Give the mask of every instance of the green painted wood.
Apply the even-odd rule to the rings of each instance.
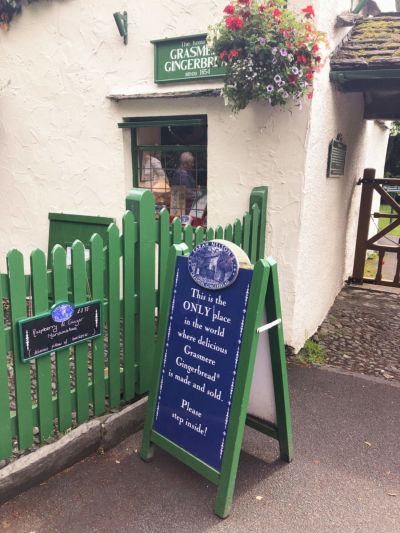
[[[127,211],[124,215],[123,220],[123,295],[124,325],[123,329],[124,347],[124,400],[128,401],[134,398],[135,394],[136,374],[135,331],[135,253],[136,233],[134,216],[131,211]]]
[[[19,449],[29,448],[33,442],[32,400],[31,396],[30,363],[22,363],[20,359],[20,351],[19,346],[17,320],[27,317],[26,306],[26,299],[23,257],[21,253],[17,250],[12,250],[7,255],[7,263],[9,279],[10,302],[13,345],[14,371],[16,402],[18,437]]]
[[[206,236],[205,240],[207,241],[215,239],[214,238],[214,229],[212,228],[207,228],[206,232]]]
[[[88,370],[88,342],[78,344],[74,347],[75,367],[75,385],[77,396],[77,401],[76,418],[78,425],[88,420],[89,416],[89,402],[88,383],[89,379]],[[72,246],[72,292],[74,304],[77,305],[87,301],[86,280],[85,247],[81,241],[75,241]]]
[[[260,211],[256,203],[251,210],[251,221],[250,244],[250,252],[249,257],[252,264],[254,264],[258,259],[258,249],[259,241],[258,243],[259,231]]]
[[[70,348],[57,352],[56,361],[56,369],[58,400],[58,428],[60,432],[65,432],[72,424],[71,388],[70,381]],[[60,245],[56,245],[52,252],[53,288],[54,302],[57,303],[68,301],[67,267],[66,266],[66,252]]]
[[[120,386],[120,244],[119,231],[116,225],[113,224],[108,227],[108,237],[109,241],[107,257],[108,289],[108,311],[107,315],[108,337],[108,362],[109,384],[109,407],[114,408],[120,404],[120,397],[121,393]]]
[[[168,258],[168,254],[170,245],[169,218],[169,213],[167,209],[163,208],[160,212],[159,221],[158,219],[159,228],[158,247],[159,245],[158,253],[158,257],[159,261],[158,266],[158,289],[159,287],[158,296],[159,299],[157,303],[159,309],[163,296],[165,284],[165,275]]]
[[[293,458],[293,449],[292,426],[289,395],[287,373],[287,368],[284,342],[283,327],[282,322],[277,326],[269,330],[269,334],[271,357],[273,376],[276,408],[278,433],[281,459],[290,463]],[[282,319],[277,264],[271,257],[267,259],[271,271],[266,298],[266,312],[269,321],[273,321],[279,318]]]
[[[247,212],[246,212],[243,218],[242,235],[242,248],[249,257],[250,254],[250,239],[251,219],[251,215]]]
[[[98,416],[104,413],[105,409],[105,379],[104,372],[105,368],[104,359],[104,334],[92,340],[92,375],[94,415]],[[92,299],[103,301],[104,297],[104,267],[105,263],[104,259],[103,240],[97,233],[91,237],[90,244],[90,257],[91,287]],[[102,319],[104,328],[104,306]]]
[[[0,305],[0,411],[1,415],[0,422],[0,460],[5,459],[12,456],[12,432],[10,406],[8,383],[7,355],[6,342],[4,327],[4,318],[3,305]],[[3,303],[3,291],[0,283],[0,302]]]
[[[232,241],[233,239],[233,228],[231,224],[228,224],[225,228],[224,232],[224,236],[223,238],[228,241]]]
[[[193,227],[190,225],[188,225],[184,228],[183,233],[183,238],[184,242],[188,248],[188,249],[190,253],[193,249]]]
[[[215,509],[216,514],[222,518],[228,516],[230,511],[235,483],[246,418],[255,361],[258,339],[257,328],[261,322],[264,303],[264,298],[260,298],[260,294],[265,294],[270,270],[268,263],[263,260],[257,263],[255,267],[250,292],[249,299],[237,372],[237,377],[234,390],[225,447],[222,462],[220,480],[218,487]]]
[[[223,237],[224,235],[222,226],[218,225],[215,230],[215,239],[223,239]]]
[[[151,433],[151,441],[188,466],[214,484],[218,484],[219,478],[219,472],[197,458],[168,439],[153,430]]]
[[[154,368],[152,373],[147,407],[147,411],[144,426],[141,451],[140,454],[142,459],[146,461],[152,457],[153,453],[153,447],[151,443],[151,436],[157,400],[157,392],[159,388],[164,349],[164,342],[168,325],[168,317],[174,282],[174,277],[176,258],[189,252],[185,244],[179,245],[174,245],[170,248],[166,272],[164,297],[161,303],[158,332],[155,350]]]
[[[204,229],[200,226],[196,228],[194,234],[195,246],[199,245],[200,244],[204,241]]]
[[[233,225],[233,241],[236,245],[240,246],[242,241],[242,224],[240,220],[236,219]]]
[[[155,252],[156,230],[154,196],[150,191],[141,189],[134,189],[127,195],[126,207],[133,212],[139,228],[136,258],[136,267],[135,278],[136,282],[135,291],[139,296],[139,308],[137,316],[138,321],[136,330],[137,348],[139,359],[139,393],[143,393],[148,391],[151,378],[154,354],[155,326],[154,322],[156,301],[155,280]]]
[[[35,360],[36,367],[39,422],[40,439],[42,443],[48,439],[53,433],[52,383],[51,354],[39,358]],[[40,250],[34,250],[31,255],[32,293],[33,314],[36,315],[46,313],[49,308],[46,260],[44,252]]]
[[[180,244],[182,241],[182,226],[181,222],[179,218],[174,218],[174,219],[171,225],[172,237],[172,244]]]
[[[256,417],[247,414],[246,421],[246,425],[256,430],[277,440],[279,440],[278,431],[276,427],[265,422],[265,421],[261,420]]]
[[[268,187],[262,186],[253,188],[250,197],[249,207],[251,208],[255,203],[257,205],[260,211],[260,215],[258,235],[258,247],[256,260],[260,259],[265,257],[266,235],[267,211]]]

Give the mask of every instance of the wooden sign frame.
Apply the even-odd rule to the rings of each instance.
[[[188,247],[184,244],[172,246],[169,253],[166,277],[166,288],[161,306],[159,327],[153,373],[153,380],[150,389],[141,450],[140,455],[143,460],[148,461],[153,457],[155,444],[191,468],[217,486],[217,494],[215,512],[221,518],[227,517],[230,513],[245,424],[279,441],[280,459],[290,463],[293,457],[292,434],[286,363],[276,262],[271,259],[260,259],[255,266],[252,280],[233,396],[221,469],[218,471],[162,435],[153,429],[164,354],[164,346],[167,333],[170,304],[173,292],[176,257],[189,255]],[[259,332],[264,306],[271,326],[269,332],[277,421],[276,425],[248,415],[247,411],[252,381],[258,341],[258,336],[265,333]]]

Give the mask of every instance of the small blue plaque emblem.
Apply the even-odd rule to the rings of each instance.
[[[195,282],[202,287],[214,290],[219,290],[227,287],[234,283],[239,273],[239,263],[234,253],[224,243],[213,241],[208,241],[197,246],[190,254],[188,260],[188,267],[190,275]]]
[[[69,303],[64,303],[57,305],[52,311],[51,316],[53,320],[54,321],[60,323],[65,322],[70,319],[73,315],[75,310],[74,305],[73,305]]]

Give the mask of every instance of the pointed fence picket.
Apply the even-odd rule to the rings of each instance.
[[[52,250],[48,269],[44,252],[35,249],[30,258],[30,273],[25,275],[23,255],[16,249],[7,254],[7,273],[0,275],[0,298],[3,303],[0,310],[0,460],[10,458],[17,445],[20,450],[31,447],[35,438],[44,443],[58,432],[62,433],[94,416],[99,416],[108,410],[133,400],[148,390],[157,328],[159,306],[165,290],[165,276],[168,253],[171,244],[185,243],[190,249],[206,240],[223,238],[240,246],[249,256],[252,262],[256,262],[264,254],[267,192],[266,187],[254,189],[250,199],[250,210],[241,221],[237,219],[225,227],[208,228],[184,226],[178,218],[171,222],[168,210],[162,209],[158,218],[154,217],[154,198],[149,191],[141,189],[132,190],[128,195],[121,233],[115,223],[109,225],[107,247],[99,235],[93,235],[89,243],[90,258],[85,260],[85,248],[81,241],[75,241],[72,246],[72,264],[68,266],[65,248],[57,244]],[[93,339],[26,362],[21,361],[17,324],[20,319],[47,313],[54,304],[69,301],[76,305],[97,300],[102,302],[103,335]]]

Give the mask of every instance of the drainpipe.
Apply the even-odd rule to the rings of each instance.
[[[361,13],[360,12],[365,6],[367,4],[368,0],[360,0],[359,2],[353,10],[352,8],[352,13],[357,14]],[[398,2],[397,0],[396,1],[396,5],[399,3],[400,5],[400,1]]]

